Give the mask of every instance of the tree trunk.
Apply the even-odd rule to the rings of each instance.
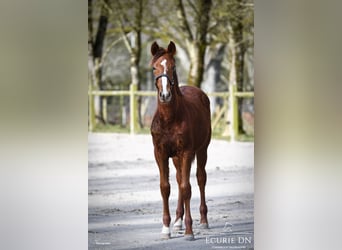
[[[204,91],[209,92],[215,92],[219,82],[221,81],[222,69],[224,57],[225,56],[227,55],[226,50],[226,44],[217,44],[216,46],[210,49],[209,50],[207,54],[209,59],[209,60],[206,71],[204,74],[204,76],[201,87]],[[220,98],[212,96],[209,97],[210,103],[210,108],[212,116],[215,112],[216,104],[217,104],[216,100],[220,99]]]
[[[130,60],[131,62],[130,70],[131,76],[131,83],[134,84],[139,85],[139,63],[137,59],[137,56],[134,52],[133,54],[132,52]]]
[[[243,85],[244,81],[244,61],[245,47],[243,43],[243,26],[241,22],[229,23],[228,27],[230,35],[229,42],[231,65],[230,71],[229,80],[231,84],[235,84],[237,91],[243,91],[244,89]],[[243,132],[242,116],[241,111],[242,104],[243,98],[238,98],[237,101],[239,109],[238,112],[238,127],[239,133]]]
[[[193,33],[186,15],[186,13],[183,2],[182,0],[179,0],[176,2],[177,6],[177,15],[179,22],[180,27],[184,34],[186,46],[190,61],[190,67],[188,77],[188,84],[194,86],[200,87],[203,79],[204,69],[204,58],[206,50],[207,44],[206,38],[210,19],[210,12],[212,1],[210,0],[202,0],[196,1],[197,12],[194,20],[196,26],[194,34]]]
[[[94,90],[99,89],[99,82],[98,75],[96,67],[96,61],[94,55],[94,47],[93,32],[93,28],[92,7],[92,0],[88,0],[88,71],[90,76],[89,79],[89,83],[93,86],[90,88]],[[94,104],[94,116],[97,117],[101,116],[101,100],[99,96],[93,96]],[[96,118],[95,121],[97,122]]]
[[[188,47],[190,63],[190,68],[188,78],[188,84],[192,86],[195,86],[200,87],[203,79],[204,67],[204,59],[206,46],[204,45],[200,45],[198,42],[194,41],[195,42],[189,43]]]
[[[131,56],[131,64],[130,68],[131,76],[131,84],[137,85],[139,87],[136,89],[140,90],[141,88],[140,76],[139,69],[139,62],[138,58],[140,58],[141,57],[137,54],[140,54],[140,50],[139,48],[139,52],[134,49],[132,50],[136,53],[132,53]],[[142,98],[143,97],[139,96],[135,98],[137,98],[138,116],[138,121],[140,128],[143,128],[143,125],[141,113],[141,106]]]
[[[244,57],[246,49],[245,48],[243,41],[243,27],[241,23],[240,22],[233,26],[234,32],[234,38],[236,45],[236,61],[237,81],[237,85],[238,91],[243,91],[244,89]]]
[[[143,9],[144,5],[143,0],[139,0],[134,7],[119,3],[121,1],[115,1],[116,13],[118,17],[118,21],[119,27],[121,31],[122,37],[126,47],[130,55],[130,66],[131,80],[131,84],[134,89],[141,89],[140,75],[139,66],[141,54],[141,33],[142,27]],[[142,124],[140,110],[141,97],[138,97],[138,119],[141,128]],[[130,16],[126,16],[124,11],[128,6],[130,10]],[[129,111],[133,113],[133,110]]]
[[[139,85],[138,86],[138,90],[141,90],[141,86],[140,75],[141,74],[139,65],[141,56],[141,32],[142,28],[143,8],[143,0],[139,0],[138,3],[138,11],[136,12],[135,19],[135,24],[136,28],[134,32],[133,33],[135,38],[133,42],[134,43],[134,47],[132,51],[133,51],[135,55],[134,54],[132,62],[133,68],[131,65],[132,83]],[[141,112],[142,102],[142,98],[143,97],[139,96],[137,101],[138,103],[138,121],[140,128],[143,128],[142,116]]]
[[[233,31],[234,36],[235,44],[236,59],[235,63],[236,73],[236,77],[237,91],[244,91],[244,62],[245,50],[246,52],[245,46],[243,42],[243,26],[241,22],[241,20],[240,20],[233,26],[234,32]],[[243,102],[243,98],[238,98],[239,116],[238,114],[239,133],[244,132],[243,129],[242,111],[241,109]]]
[[[228,49],[229,47],[229,60],[230,64],[229,75],[229,84],[228,82],[230,96],[229,94],[229,106],[227,118],[228,118],[228,123],[231,125],[227,128],[229,129],[228,133],[230,136],[232,141],[236,140],[235,126],[236,127],[235,123],[236,121],[235,116],[234,103],[234,99],[235,97],[233,92],[235,88],[236,90],[237,80],[236,59],[237,55],[236,50],[236,43],[234,33],[234,31],[231,24],[228,24],[229,36]],[[227,134],[225,130],[224,134]]]
[[[106,32],[108,21],[108,16],[109,14],[107,8],[103,5],[101,8],[101,14],[96,35],[95,41],[93,41],[93,34],[92,5],[92,1],[88,0],[88,42],[90,46],[88,48],[88,66],[92,76],[93,89],[102,89],[102,66],[100,66],[102,58],[102,54],[103,48]],[[94,102],[96,122],[100,122],[104,123],[105,122],[103,118],[102,111],[102,96],[94,96]],[[108,0],[105,0],[104,3],[108,5]]]
[[[229,81],[229,86],[236,85],[237,85],[237,77],[236,62],[236,58],[237,56],[234,36],[232,33],[230,36],[229,43],[230,61]]]

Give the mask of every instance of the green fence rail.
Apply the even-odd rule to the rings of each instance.
[[[94,96],[130,96],[130,133],[133,134],[137,133],[138,107],[136,96],[156,96],[156,91],[137,91],[137,85],[131,84],[130,86],[130,90],[93,90],[91,85],[88,92],[89,116],[89,125],[88,127],[89,131],[93,131],[96,123],[95,116],[94,100]],[[238,92],[236,89],[236,84],[229,87],[231,91],[223,92],[215,92],[207,93],[208,96],[214,97],[218,97],[227,98],[230,108],[229,110],[230,114],[229,132],[231,141],[235,141],[239,133],[238,114],[238,98],[254,98],[254,92]],[[221,110],[215,119],[212,120],[212,128],[216,125],[223,114],[227,107],[221,109]],[[105,100],[102,105],[104,110],[103,114],[105,121],[107,114],[106,110],[107,106]]]

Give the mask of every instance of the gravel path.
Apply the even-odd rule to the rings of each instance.
[[[212,140],[208,150],[206,198],[207,198],[209,229],[205,230],[199,228],[199,192],[195,175],[195,167],[191,173],[192,196],[191,205],[195,241],[185,241],[181,233],[173,233],[170,240],[160,240],[160,234],[162,223],[162,201],[159,189],[159,172],[153,156],[153,148],[151,135],[137,135],[88,133],[88,179],[88,241],[89,249],[253,249],[254,218],[253,214],[254,198],[254,143],[231,143],[219,140]],[[170,159],[170,182],[171,186],[170,207],[172,222],[175,218],[175,213],[178,193],[174,167]]]

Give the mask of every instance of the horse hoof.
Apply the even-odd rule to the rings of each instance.
[[[209,228],[208,223],[201,223],[199,227],[201,229],[208,229]]]
[[[183,225],[182,220],[180,217],[178,220],[176,220],[173,226],[173,230],[174,232],[178,232],[182,230],[182,223]]]
[[[185,234],[184,237],[185,240],[189,241],[193,241],[194,239],[194,235],[192,234]]]
[[[163,225],[161,233],[161,239],[170,239],[171,231],[170,233],[170,228],[164,225]]]
[[[170,233],[167,234],[163,233],[161,235],[161,239],[163,240],[167,240],[171,238]]]

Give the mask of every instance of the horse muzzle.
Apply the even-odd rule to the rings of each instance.
[[[166,92],[160,91],[159,94],[159,99],[161,103],[167,103],[171,101],[172,95],[170,91]]]

